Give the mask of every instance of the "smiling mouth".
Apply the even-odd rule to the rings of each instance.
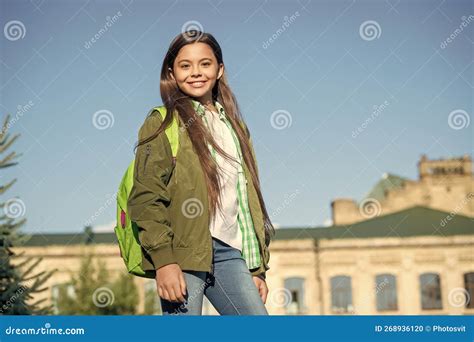
[[[195,81],[193,82],[187,82],[189,85],[195,88],[199,88],[203,86],[204,86],[204,84],[208,81]]]

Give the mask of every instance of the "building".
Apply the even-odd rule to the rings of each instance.
[[[433,314],[474,314],[474,183],[470,157],[431,161],[423,156],[419,164],[420,176],[418,182],[391,175],[386,176],[358,203],[352,200],[337,199],[332,204],[334,225],[330,227],[279,228],[270,248],[271,252],[270,269],[267,274],[267,281],[270,291],[266,305],[270,314],[349,315],[399,314],[404,315]],[[59,272],[49,280],[50,292],[41,294],[54,302],[56,287],[69,281],[69,274],[78,270],[80,258],[88,251],[105,261],[111,273],[123,272],[125,268],[113,233],[79,234],[34,234],[26,245],[14,250],[27,256],[43,256],[42,269],[59,268]],[[143,308],[147,291],[156,291],[154,280],[133,277],[141,293],[137,304]],[[206,300],[203,314],[217,314]]]
[[[468,195],[474,192],[474,182],[471,157],[467,155],[460,158],[429,160],[424,154],[418,164],[419,180],[412,180],[392,174],[384,174],[382,178],[359,203],[352,199],[336,199],[331,203],[332,211],[332,220],[335,225],[348,224],[362,221],[375,216],[401,211],[414,206],[422,206],[442,211],[453,212],[474,218],[474,201]]]
[[[418,206],[398,212],[378,217],[350,225],[333,226],[329,228],[291,229],[279,229],[277,241],[273,241],[271,266],[276,270],[269,270],[269,284],[275,298],[270,300],[273,314],[287,314],[290,307],[299,314],[361,314],[365,315],[384,314],[408,315],[429,314],[474,314],[474,303],[469,299],[474,297],[474,227],[472,218],[456,215],[448,219],[450,213]]]

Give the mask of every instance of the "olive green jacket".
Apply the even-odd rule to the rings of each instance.
[[[175,163],[174,163],[170,144],[164,132],[151,141],[138,147],[135,158],[134,180],[128,201],[128,212],[132,221],[139,227],[139,239],[143,252],[142,267],[145,271],[154,270],[171,263],[177,263],[182,270],[203,271],[213,273],[212,260],[212,240],[209,224],[207,189],[203,172],[198,156],[192,147],[192,143],[182,122],[179,119],[179,146]],[[262,263],[258,269],[250,270],[252,274],[265,279],[265,273],[269,268],[268,264],[270,255],[265,239],[264,222],[262,210],[258,198],[248,167],[244,161],[244,172],[247,180],[248,198],[250,210],[259,244]],[[162,120],[161,114],[153,109],[145,120],[139,132],[139,141],[151,136],[160,127]],[[255,158],[255,153],[250,138],[250,145]]]

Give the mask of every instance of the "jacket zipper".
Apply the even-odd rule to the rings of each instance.
[[[211,269],[210,273],[213,277],[214,275],[214,263],[212,259],[211,264]]]
[[[214,276],[214,250],[212,236],[209,231],[210,240],[211,257],[210,274],[210,275]],[[208,231],[209,229],[209,222],[208,224]]]
[[[178,177],[177,173],[178,169],[177,160],[175,160],[175,164],[174,168],[175,178],[174,180],[176,185],[177,184],[179,183],[177,181]]]
[[[209,231],[210,241],[211,259],[210,272],[210,276],[211,274],[213,278],[214,276],[214,254],[213,239],[209,229],[210,223],[210,219],[208,216],[207,225],[207,230]]]
[[[214,252],[212,236],[209,231],[210,239],[211,258],[210,271],[210,275],[214,276],[214,272],[215,268],[214,263]],[[178,160],[177,156],[173,158],[174,167],[175,179],[175,184],[178,184],[177,179],[178,181],[178,176],[177,172],[179,168],[178,167],[177,160]],[[207,226],[209,230],[209,227],[210,223],[208,222]]]
[[[146,168],[147,162],[151,153],[151,146],[152,145],[148,144],[146,146],[146,155],[144,165]]]

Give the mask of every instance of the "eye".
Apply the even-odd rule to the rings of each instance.
[[[203,62],[203,66],[209,66],[212,64],[209,62]]]
[[[189,67],[189,64],[183,64],[182,63],[181,68],[185,69]]]

